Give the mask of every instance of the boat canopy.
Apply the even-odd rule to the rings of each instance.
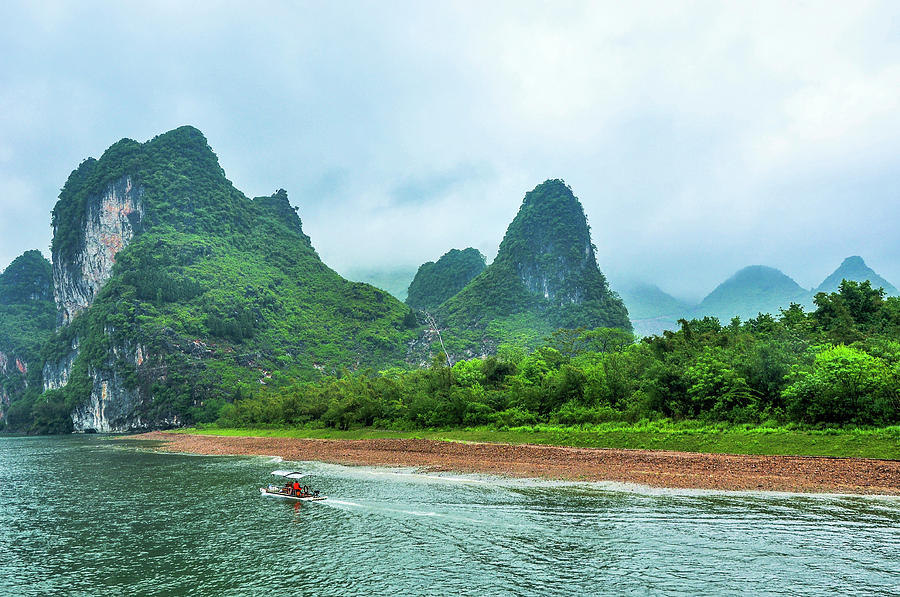
[[[305,476],[305,474],[300,472],[287,470],[276,470],[271,473],[272,475],[279,476],[291,479],[297,479],[301,478]]]

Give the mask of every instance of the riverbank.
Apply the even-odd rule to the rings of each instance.
[[[583,481],[610,481],[640,484],[655,487],[704,489],[900,495],[900,461],[856,458],[744,455],[637,450],[581,448],[527,444],[469,443],[420,439],[374,439],[346,440],[150,432],[129,438],[161,441],[158,450],[213,455],[271,455],[294,461],[320,461],[338,464],[420,468],[429,471],[448,471]]]
[[[580,426],[566,426],[542,424],[500,429],[481,427],[438,429],[423,429],[403,431],[366,427],[349,430],[308,427],[254,428],[231,428],[214,425],[201,428],[184,428],[177,432],[198,434],[282,437],[305,439],[425,439],[482,443],[527,444],[588,448],[598,448],[732,454],[843,457],[900,460],[900,427],[864,428],[851,427],[822,429],[741,425],[713,424],[696,421],[682,421],[656,420],[632,424],[617,422]]]

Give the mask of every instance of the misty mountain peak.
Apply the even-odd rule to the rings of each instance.
[[[752,265],[741,269],[706,296],[696,310],[698,316],[711,315],[726,323],[736,316],[746,319],[755,317],[760,313],[777,313],[780,308],[786,307],[792,302],[803,303],[808,296],[808,292],[788,276],[776,268],[760,265]]]
[[[838,291],[841,281],[845,279],[860,282],[869,280],[873,288],[883,288],[888,295],[899,295],[897,288],[870,268],[860,256],[851,256],[844,259],[840,266],[817,287],[814,292],[824,292],[829,293]]]

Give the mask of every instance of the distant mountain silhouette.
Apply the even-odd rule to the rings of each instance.
[[[860,282],[868,280],[873,288],[883,288],[887,295],[896,295],[900,294],[896,287],[879,275],[867,265],[860,256],[852,256],[846,258],[834,272],[830,275],[815,289],[813,293],[824,292],[829,293],[838,291],[841,281],[845,279]]]
[[[802,303],[808,302],[809,292],[801,287],[791,278],[779,270],[771,267],[755,265],[743,268],[707,295],[696,309],[692,316],[699,317],[708,315],[718,317],[722,323],[726,323],[736,316],[745,319],[756,317],[760,313],[768,313],[777,314],[781,308],[787,308],[791,302]]]
[[[624,302],[632,319],[654,318],[666,315],[675,315],[680,316],[691,309],[692,305],[674,297],[653,284],[637,282],[618,286],[617,291]]]

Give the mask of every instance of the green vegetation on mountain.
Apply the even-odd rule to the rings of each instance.
[[[613,327],[631,330],[626,308],[619,297],[609,289],[606,279],[598,267],[587,221],[580,202],[562,180],[547,180],[526,194],[518,213],[509,226],[494,261],[459,292],[444,302],[437,310],[441,325],[446,328],[445,339],[454,351],[490,352],[489,348],[510,337],[527,338],[531,343],[559,328],[579,328]]]
[[[474,278],[486,268],[485,258],[477,249],[467,248],[463,250],[453,249],[445,254],[436,262],[427,262],[420,266],[408,289],[406,303],[415,309],[426,310],[433,310],[461,290]]]
[[[52,276],[50,263],[36,250],[30,250],[15,259],[0,275],[0,362],[0,396],[4,397],[0,402],[21,398],[26,390],[26,384],[35,388],[40,387],[40,349],[50,336],[54,328],[56,315],[52,292]]]
[[[184,422],[210,420],[227,400],[254,392],[261,384],[276,383],[283,379],[307,379],[348,367],[403,365],[407,343],[417,335],[410,309],[387,293],[366,284],[347,282],[321,261],[303,231],[301,222],[284,191],[251,200],[231,185],[200,130],[184,126],[142,144],[126,139],[111,146],[99,160],[87,160],[70,176],[53,211],[53,253],[69,259],[84,246],[85,218],[89,208],[109,185],[127,175],[142,192],[143,218],[135,222],[137,236],[117,254],[112,274],[91,306],[56,334],[43,353],[49,364],[65,360],[77,339],[78,353],[66,386],[35,400],[34,429],[51,430],[56,422],[39,420],[37,409],[50,402],[58,413],[66,414],[89,396],[93,384],[90,371],[115,370],[129,388],[138,388],[147,399],[140,414],[147,420],[177,419]],[[138,363],[123,356],[134,351],[141,346],[146,362]]]
[[[488,425],[500,429],[540,424],[563,425],[599,425],[618,421],[632,423],[647,419],[698,420],[705,423],[752,424],[771,428],[786,425],[827,426],[831,425],[880,426],[900,424],[900,298],[888,297],[867,283],[843,282],[838,293],[816,295],[816,310],[808,314],[796,303],[776,317],[765,314],[742,323],[736,319],[724,326],[712,317],[681,322],[681,329],[635,342],[627,331],[610,328],[559,330],[533,352],[514,344],[503,344],[494,356],[460,361],[449,367],[438,357],[431,368],[411,371],[362,371],[278,388],[270,387],[224,408],[218,424],[229,427],[301,425],[346,429],[363,426],[399,429]]]
[[[397,429],[471,426],[497,428],[631,424],[646,420],[700,421],[705,425],[879,425],[900,424],[900,298],[885,296],[882,281],[857,258],[846,259],[835,275],[866,276],[864,283],[844,279],[835,291],[815,294],[813,312],[803,311],[810,295],[780,271],[760,266],[743,269],[704,299],[693,320],[678,319],[676,329],[634,341],[625,305],[600,272],[582,205],[562,180],[548,180],[527,194],[490,267],[476,250],[453,251],[422,267],[409,287],[409,306],[369,284],[348,282],[320,261],[285,190],[251,200],[231,185],[199,130],[184,126],[142,144],[122,139],[96,160],[86,160],[70,176],[53,211],[57,283],[76,299],[88,293],[93,302],[56,331],[50,264],[36,251],[26,252],[0,274],[0,350],[6,363],[0,379],[0,401],[11,400],[1,419],[9,430],[61,433],[73,429],[72,414],[93,395],[139,396],[134,416],[155,425],[218,421],[225,426],[308,426],[342,430],[366,425]],[[653,286],[632,296],[635,318],[661,310],[673,318],[684,305]],[[110,276],[82,270],[87,248],[117,250]],[[134,236],[110,235],[94,226],[101,201],[106,215],[126,217]],[[140,208],[117,203],[115,189],[133,189]],[[437,318],[423,331],[411,306],[428,309]],[[76,284],[79,280],[103,285],[96,297]],[[431,368],[411,369],[409,363],[431,361]],[[53,382],[43,393],[41,371]]]
[[[775,314],[792,303],[802,304],[807,302],[809,293],[781,271],[770,267],[757,265],[743,268],[730,278],[715,288],[694,310],[694,316],[714,316],[725,322],[734,317],[739,317],[745,319],[755,317],[761,313]]]
[[[37,250],[30,250],[13,260],[10,264],[0,275],[0,305],[24,304],[35,301],[44,302],[53,300],[52,281],[52,272],[50,262]]]
[[[900,292],[892,284],[879,275],[867,265],[860,256],[852,256],[846,258],[835,271],[831,274],[815,289],[815,293],[821,292],[830,293],[835,292],[839,289],[841,281],[846,280],[861,282],[868,280],[873,288],[883,288],[888,296],[897,296]]]
[[[37,366],[41,347],[52,332],[55,324],[56,310],[53,302],[51,266],[38,250],[30,250],[15,259],[0,275],[0,351]]]

